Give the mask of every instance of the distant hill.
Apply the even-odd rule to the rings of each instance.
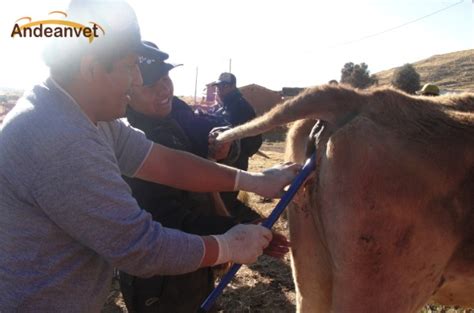
[[[420,75],[422,85],[429,82],[437,84],[443,90],[454,90],[474,92],[474,49],[467,50],[432,56],[432,57],[413,63],[412,64]],[[394,73],[397,68],[393,68],[388,70],[382,71],[375,74],[379,80],[379,85],[389,85]]]

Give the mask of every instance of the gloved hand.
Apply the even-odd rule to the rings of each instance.
[[[263,254],[279,259],[281,259],[289,252],[290,244],[290,243],[284,235],[272,230],[273,237],[269,244],[267,248],[264,249]],[[252,220],[252,224],[260,224],[265,220],[264,218],[260,218],[253,221]]]
[[[284,192],[283,188],[290,184],[302,167],[301,165],[288,162],[288,163],[277,165],[265,170],[261,173],[257,173],[241,171],[238,175],[240,179],[236,179],[237,183],[235,189],[253,192],[265,197],[272,198],[280,197]]]
[[[222,235],[214,235],[219,247],[219,253],[215,264],[221,264],[229,261],[241,264],[247,264],[255,262],[260,255],[262,254],[264,249],[268,247],[269,243],[272,239],[272,232],[260,225],[246,224],[238,224]]]

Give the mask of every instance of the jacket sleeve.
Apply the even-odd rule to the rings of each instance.
[[[240,125],[249,121],[255,118],[256,116],[255,112],[251,105],[242,97],[238,100],[240,101],[239,105],[233,107],[238,108],[232,113],[233,119],[232,124],[235,126]],[[262,135],[256,135],[258,136],[248,137],[241,139],[241,154],[250,157],[258,151],[262,144]]]
[[[256,153],[258,151],[262,144],[262,135],[258,135],[253,137],[248,137],[241,140],[241,153],[249,157]]]
[[[237,224],[236,219],[232,217],[200,214],[198,206],[209,205],[211,203],[200,203],[190,198],[186,192],[169,187],[154,183],[147,182],[136,178],[132,179],[126,179],[132,190],[133,196],[137,199],[139,206],[152,214],[154,220],[160,222],[163,226],[182,230],[188,233],[200,235],[221,234]],[[206,207],[206,212],[210,209]]]
[[[175,97],[173,100],[173,109],[171,113],[172,118],[179,124],[192,144],[192,153],[196,154],[206,159],[208,155],[208,133],[215,127],[230,125],[225,120],[212,116],[204,114],[197,114],[192,111],[186,103],[182,103],[183,101]]]

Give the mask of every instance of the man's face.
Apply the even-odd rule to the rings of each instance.
[[[237,88],[235,85],[231,84],[222,83],[217,85],[216,84],[217,90],[217,96],[220,100],[222,103],[225,96],[226,96]]]
[[[234,88],[233,86],[229,84],[222,83],[217,85],[216,84],[217,90],[217,94],[218,98],[222,101],[225,96],[231,92]]]
[[[132,87],[142,85],[143,82],[140,71],[137,64],[138,56],[134,54],[130,54],[115,61],[112,66],[112,71],[107,71],[104,66],[102,70],[98,68],[94,88],[98,96],[96,117],[98,121],[108,121],[125,116],[127,104],[130,103],[130,96]]]
[[[174,90],[173,83],[168,74],[166,74],[153,84],[148,86],[134,86],[131,94],[132,98],[130,104],[133,109],[148,116],[160,118],[166,117],[171,112],[172,106],[172,101]]]

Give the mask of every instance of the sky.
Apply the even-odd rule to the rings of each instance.
[[[284,87],[305,87],[325,83],[332,79],[340,80],[340,70],[346,62],[367,63],[371,73],[418,61],[433,55],[474,48],[474,0],[340,0],[336,1],[304,0],[241,0],[237,1],[215,0],[173,0],[161,1],[129,0],[138,15],[143,39],[152,41],[171,56],[169,62],[185,64],[169,72],[175,84],[175,94],[200,97],[206,84],[217,79],[221,72],[230,71],[236,75],[238,87],[254,83],[277,91]],[[66,9],[68,1],[57,0],[28,1],[24,0],[6,1],[2,0],[0,11],[0,87],[27,89],[48,76],[48,68],[42,63],[41,54],[44,39],[10,37],[14,23],[19,17],[30,16],[35,20],[46,18],[49,11]]]

